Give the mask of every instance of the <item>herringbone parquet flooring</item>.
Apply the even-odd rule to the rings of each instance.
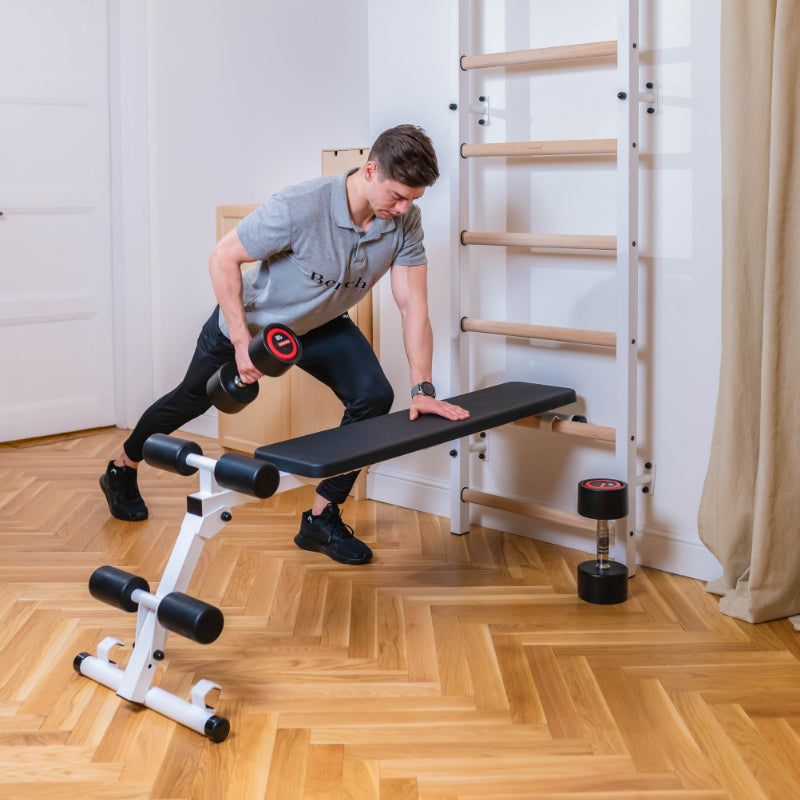
[[[226,623],[221,639],[206,647],[172,636],[156,683],[185,696],[196,679],[208,678],[223,686],[217,710],[232,721],[231,737],[217,745],[151,711],[135,707],[72,669],[72,658],[112,634],[131,645],[136,618],[90,598],[86,581],[95,567],[108,562],[158,582],[196,480],[145,469],[140,482],[152,514],[146,523],[123,523],[110,518],[96,482],[124,436],[120,431],[98,431],[0,450],[0,798],[300,799],[541,800],[789,800],[800,797],[800,673],[798,637],[787,621],[751,626],[723,616],[701,583],[643,568],[631,582],[628,603],[606,607],[581,603],[575,594],[575,567],[587,555],[480,528],[463,537],[451,536],[443,519],[368,501],[348,502],[345,517],[376,552],[369,567],[345,567],[293,546],[298,514],[311,503],[311,489],[301,489],[237,508],[232,522],[206,546],[192,584],[191,593],[224,609]],[[207,455],[218,455],[216,443],[203,442]]]

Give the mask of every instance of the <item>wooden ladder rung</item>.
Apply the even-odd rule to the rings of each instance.
[[[616,236],[587,235],[568,235],[517,233],[503,233],[463,231],[461,235],[461,242],[465,245],[482,245],[516,247],[529,247],[547,249],[559,249],[614,251],[618,248]]]
[[[597,346],[610,347],[616,347],[616,334],[612,332],[585,330],[561,327],[535,325],[522,323],[491,321],[464,317],[461,321],[461,329],[466,332],[474,332],[526,338],[539,339]]]
[[[500,156],[511,157],[562,156],[598,155],[617,155],[617,139],[589,139],[587,140],[539,141],[498,143],[466,143],[461,145],[461,154],[463,158]]]
[[[596,532],[596,522],[591,519],[585,518],[575,513],[558,509],[533,501],[508,498],[466,488],[462,490],[461,497],[463,501],[487,507],[541,519],[550,522],[594,533]]]
[[[584,423],[566,419],[553,419],[551,430],[556,433],[585,438],[611,443],[616,443],[616,428],[589,423]],[[536,415],[515,422],[514,424],[539,430],[542,421],[540,416]]]
[[[462,56],[460,64],[463,70],[524,65],[576,60],[617,57],[617,41],[610,41],[553,47],[470,56]]]

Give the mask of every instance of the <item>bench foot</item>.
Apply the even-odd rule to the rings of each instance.
[[[207,737],[210,741],[220,742],[226,739],[230,731],[230,726],[228,720],[215,714],[213,709],[206,704],[206,697],[212,691],[221,689],[218,685],[208,680],[200,680],[191,689],[191,702],[156,687],[150,687],[145,693],[143,702],[139,703]],[[77,655],[73,663],[76,672],[96,681],[118,693],[125,671],[102,655],[96,657],[84,652]],[[120,645],[118,641],[105,639],[98,648],[98,653],[108,653],[110,649],[109,645]]]

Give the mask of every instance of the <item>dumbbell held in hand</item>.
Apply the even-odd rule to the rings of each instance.
[[[248,347],[248,354],[255,367],[266,376],[277,377],[285,372],[301,358],[302,348],[298,338],[286,325],[273,324],[266,327],[253,338]],[[208,396],[214,406],[224,413],[237,413],[258,396],[258,383],[247,383],[241,380],[236,363],[232,361],[222,366],[209,380],[206,388]]]

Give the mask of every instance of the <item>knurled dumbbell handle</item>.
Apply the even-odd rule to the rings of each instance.
[[[607,569],[609,565],[609,553],[610,539],[609,522],[606,520],[597,520],[597,560],[599,569]]]

